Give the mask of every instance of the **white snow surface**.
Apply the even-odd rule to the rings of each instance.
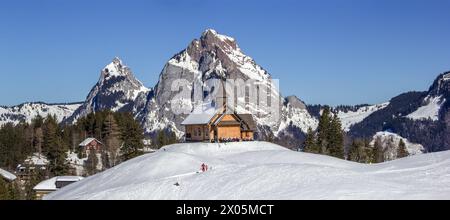
[[[80,181],[48,195],[43,199],[110,199],[229,199],[233,200],[242,199],[256,200],[261,199],[450,199],[450,151],[418,155],[376,165],[360,164],[326,156],[291,151],[280,146],[265,142],[243,142],[239,143],[216,144],[198,143],[178,144],[167,146],[156,152],[135,158],[103,172]],[[208,172],[198,172],[202,163],[206,163],[209,167]]]
[[[427,104],[418,108],[417,110],[410,114],[405,117],[415,120],[430,119],[434,121],[438,121],[439,111],[441,106],[443,102],[444,101],[441,101],[442,96],[434,97],[428,96],[423,100],[428,103]]]
[[[389,101],[385,103],[375,105],[367,106],[365,106],[360,108],[359,107],[357,111],[350,111],[346,112],[340,111],[338,112],[338,116],[341,121],[342,125],[342,128],[347,132],[349,131],[351,126],[360,122],[373,113],[379,110],[383,109],[389,105]]]
[[[0,176],[10,181],[14,181],[17,177],[13,174],[7,171],[0,168]]]

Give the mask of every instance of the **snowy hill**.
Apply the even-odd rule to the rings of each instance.
[[[68,186],[54,193],[48,195],[45,199],[446,199],[450,198],[450,151],[415,156],[375,165],[359,164],[325,156],[291,151],[274,144],[263,142],[245,142],[241,143],[216,144],[196,143],[171,145],[151,154],[147,154],[123,163],[113,168]],[[197,173],[202,163],[209,165],[209,172]]]
[[[18,124],[21,120],[25,121],[29,123],[34,118],[38,115],[45,117],[49,115],[56,115],[57,120],[61,121],[71,116],[76,109],[81,105],[80,103],[66,104],[57,104],[35,103],[25,103],[20,105],[9,107],[0,107],[0,126],[10,122],[14,124]]]
[[[444,72],[438,76],[430,87],[428,91],[418,92],[407,92],[392,98],[387,106],[376,111],[367,116],[361,121],[352,125],[348,132],[350,136],[355,137],[370,138],[378,132],[389,130],[415,143],[421,144],[427,152],[433,152],[446,150],[450,150],[450,103],[446,100],[450,100],[450,72]],[[345,119],[342,123],[345,124]]]
[[[373,113],[384,108],[389,105],[389,101],[381,104],[368,106],[364,106],[359,108],[355,111],[338,111],[338,116],[341,121],[343,130],[345,131],[349,131],[351,126],[360,122]]]
[[[413,143],[397,134],[390,132],[385,131],[383,132],[378,132],[374,135],[372,140],[370,144],[373,147],[377,139],[380,143],[384,151],[384,156],[385,160],[392,160],[397,159],[397,152],[400,141],[401,139],[405,143],[406,151],[407,149],[409,155],[414,155],[421,154],[424,152],[424,148],[421,144]]]

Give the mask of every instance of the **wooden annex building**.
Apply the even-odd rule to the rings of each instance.
[[[88,155],[90,151],[99,152],[100,152],[104,144],[95,138],[86,138],[84,141],[79,144],[80,152],[81,152],[83,157],[87,156]]]
[[[186,141],[222,142],[235,141],[253,141],[256,128],[255,123],[251,114],[244,114],[230,113],[223,110],[217,110],[213,107],[207,105],[203,105],[197,107],[181,124],[185,126],[186,135],[185,136]]]

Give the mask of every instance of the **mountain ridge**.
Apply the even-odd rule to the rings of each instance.
[[[165,64],[159,75],[158,80],[154,87],[147,87],[135,77],[132,71],[120,58],[116,57],[100,71],[100,77],[83,102],[60,104],[69,106],[80,105],[71,113],[60,109],[55,111],[64,112],[64,117],[58,118],[64,123],[75,123],[77,119],[90,113],[103,110],[122,111],[132,112],[135,118],[140,121],[145,130],[146,134],[151,136],[160,130],[172,130],[180,138],[184,135],[183,128],[180,124],[186,117],[187,113],[177,114],[173,112],[173,106],[180,105],[189,112],[200,102],[196,96],[200,96],[202,101],[217,98],[216,85],[210,81],[232,79],[248,79],[259,80],[263,83],[272,86],[267,95],[276,102],[271,108],[280,108],[280,118],[272,117],[262,110],[254,112],[254,118],[258,126],[257,139],[263,140],[273,136],[286,140],[288,147],[298,148],[308,128],[316,129],[321,110],[324,105],[309,106],[298,97],[294,95],[284,97],[279,91],[273,90],[277,87],[272,80],[272,76],[252,58],[243,52],[234,38],[220,34],[212,29],[206,29],[198,39],[194,39],[182,50],[170,58]],[[333,108],[333,112],[337,114],[343,122],[343,127],[351,137],[371,138],[378,132],[389,130],[410,140],[426,146],[426,151],[434,151],[442,149],[450,143],[449,133],[450,121],[450,83],[450,72],[444,72],[437,77],[427,91],[419,92],[407,92],[394,97],[387,102],[373,105],[337,106]],[[12,121],[29,118],[34,112],[17,113],[9,112],[18,106],[2,107],[0,114],[0,121]],[[177,100],[178,91],[172,91],[173,83],[177,80],[184,80],[187,84],[187,91],[189,96]],[[417,127],[426,127],[438,133],[437,137],[444,137],[445,141],[440,142],[417,130]],[[249,102],[237,110],[258,109],[254,103]],[[53,105],[40,102],[34,102],[43,105],[42,109]],[[195,86],[205,89],[200,92],[194,90]],[[420,139],[419,134],[428,137]],[[435,119],[428,122],[427,118]],[[34,105],[30,101],[28,105]]]

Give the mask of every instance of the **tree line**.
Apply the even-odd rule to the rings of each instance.
[[[80,159],[82,149],[78,146],[85,138],[92,137],[103,143],[103,149],[99,152],[89,152],[84,165],[86,175],[92,175],[99,171],[97,164],[100,163],[103,170],[117,165],[122,162],[143,154],[143,147],[144,131],[137,120],[136,121],[131,113],[106,111],[88,114],[84,118],[79,118],[75,124],[60,124],[52,114],[47,117],[37,116],[28,123],[22,120],[19,124],[8,123],[0,127],[0,167],[12,171],[28,157],[34,154],[45,156],[49,162],[45,170],[30,171],[28,181],[17,188],[14,183],[9,183],[0,178],[0,198],[23,199],[33,199],[32,187],[44,179],[64,175],[75,175],[74,170],[71,170],[67,159],[67,152],[73,152],[78,154]],[[160,147],[168,143],[177,142],[176,138],[169,133],[165,134],[161,133],[158,137],[159,141],[154,142],[155,147]]]
[[[337,114],[333,114],[328,106],[325,106],[320,115],[319,124],[316,130],[309,128],[303,145],[303,151],[311,153],[322,154],[361,163],[380,163],[386,161],[386,154],[388,149],[397,149],[396,154],[396,158],[400,158],[408,156],[408,152],[404,141],[401,139],[396,147],[392,139],[390,139],[386,143],[382,143],[381,137],[377,137],[372,145],[370,139],[351,138],[342,130],[342,126]]]

